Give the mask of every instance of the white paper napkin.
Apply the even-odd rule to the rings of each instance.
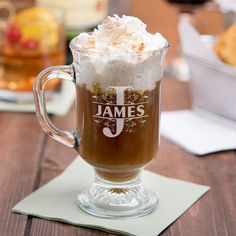
[[[30,195],[20,202],[13,208],[13,212],[31,215],[46,219],[60,221],[71,224],[76,225],[100,229],[106,231],[127,235],[133,235],[142,236],[146,235],[151,236],[156,236],[181,215],[198,199],[206,192],[209,190],[209,187],[178,180],[158,175],[148,171],[144,171],[143,178],[145,186],[157,192],[159,197],[159,205],[156,211],[149,215],[135,219],[124,220],[104,219],[92,216],[84,212],[77,207],[76,202],[76,198],[79,191],[89,185],[93,181],[94,175],[92,167],[86,163],[78,156],[63,173]]]
[[[194,154],[203,155],[214,152],[228,150],[236,149],[236,125],[232,122],[224,120],[226,119],[216,117],[215,115],[209,116],[210,113],[194,111],[195,110],[181,110],[179,111],[163,112],[161,122],[161,132],[162,136],[179,145],[186,150]]]
[[[75,89],[73,84],[65,81],[63,81],[62,84],[61,91],[54,95],[50,101],[47,101],[47,111],[49,114],[53,114],[61,116],[65,115],[69,110],[74,101],[75,97]],[[35,112],[35,107],[34,102],[30,103],[31,102],[25,103],[19,103],[3,101],[0,100],[0,111],[17,112]]]

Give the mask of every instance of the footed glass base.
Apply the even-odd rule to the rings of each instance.
[[[97,176],[95,181],[91,187],[79,193],[77,200],[79,207],[86,212],[92,215],[104,218],[135,218],[146,215],[154,211],[158,204],[158,200],[156,194],[152,191],[145,189],[141,182],[139,177],[131,181],[123,183],[116,183],[104,181]]]

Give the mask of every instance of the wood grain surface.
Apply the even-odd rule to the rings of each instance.
[[[15,204],[37,188],[50,180],[63,171],[66,166],[74,159],[77,153],[73,150],[47,137],[41,129],[34,114],[25,114],[0,112],[0,236],[103,236],[113,235],[101,231],[72,226],[62,223],[44,220],[37,218],[11,213],[11,209]],[[236,153],[232,151],[218,153],[200,157],[189,154],[174,144],[162,138],[160,149],[156,159],[149,165],[147,169],[166,176],[211,186],[211,190],[198,201],[177,220],[163,232],[161,236],[236,236]],[[175,55],[178,42],[177,30],[178,14],[177,9],[160,0],[134,0],[132,5],[130,14],[140,17],[148,25],[148,29],[153,32],[160,31],[169,39],[171,46],[167,60],[168,61]],[[172,110],[189,108],[191,103],[189,84],[165,78],[163,85],[163,110]],[[73,131],[75,124],[76,107],[72,107],[69,113],[64,117],[51,117],[54,124],[62,129]],[[212,33],[220,31],[219,25],[212,31],[214,25],[210,19],[208,27]],[[205,24],[202,31],[207,32]],[[220,23],[220,17],[214,16]],[[199,25],[201,29],[201,19]]]

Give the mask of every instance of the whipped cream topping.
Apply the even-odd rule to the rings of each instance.
[[[106,51],[117,52],[146,52],[160,49],[167,46],[169,44],[164,37],[159,33],[152,34],[147,32],[146,25],[139,19],[135,17],[131,16],[125,16],[119,17],[117,14],[112,17],[108,16],[91,34],[86,33],[82,33],[77,37],[76,42],[77,46],[84,49],[92,49]]]
[[[162,67],[163,56],[169,43],[159,33],[153,34],[148,33],[146,29],[146,25],[136,17],[126,16],[119,17],[115,14],[114,17],[107,17],[95,31],[91,33],[82,33],[74,39],[72,40],[71,45],[74,61],[73,63],[76,77],[76,83],[80,85],[86,85],[87,89],[93,92],[96,86],[103,88],[106,88],[110,86],[131,86],[136,90],[151,90],[155,88],[157,81],[161,79],[163,70]],[[85,51],[81,50],[76,50],[77,48],[81,49],[85,49]]]

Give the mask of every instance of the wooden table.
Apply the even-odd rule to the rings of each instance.
[[[95,230],[72,226],[66,224],[44,220],[28,216],[11,213],[11,208],[19,201],[43,184],[47,182],[60,173],[76,157],[76,152],[51,139],[41,130],[35,115],[31,114],[9,113],[0,112],[0,119],[0,236],[45,236],[106,235],[110,234]],[[147,169],[168,176],[197,183],[211,186],[211,190],[197,202],[176,221],[161,234],[165,236],[192,236],[232,236],[236,234],[236,153],[231,151],[208,155],[204,157],[198,157],[190,154],[166,140],[162,139],[158,156]],[[169,59],[173,57],[178,40],[176,29],[177,19],[177,10],[158,0],[135,0],[130,10],[132,15],[136,15],[145,21],[149,26],[149,31],[161,31],[170,41],[172,48],[169,53]],[[190,107],[190,97],[188,84],[166,79],[164,82],[163,99],[164,110],[182,109]],[[66,117],[52,117],[52,121],[61,129],[72,130],[75,123],[75,111],[73,107]],[[207,23],[214,22],[212,14]],[[217,27],[210,27],[210,31],[217,31]],[[207,25],[202,25],[203,32]]]

